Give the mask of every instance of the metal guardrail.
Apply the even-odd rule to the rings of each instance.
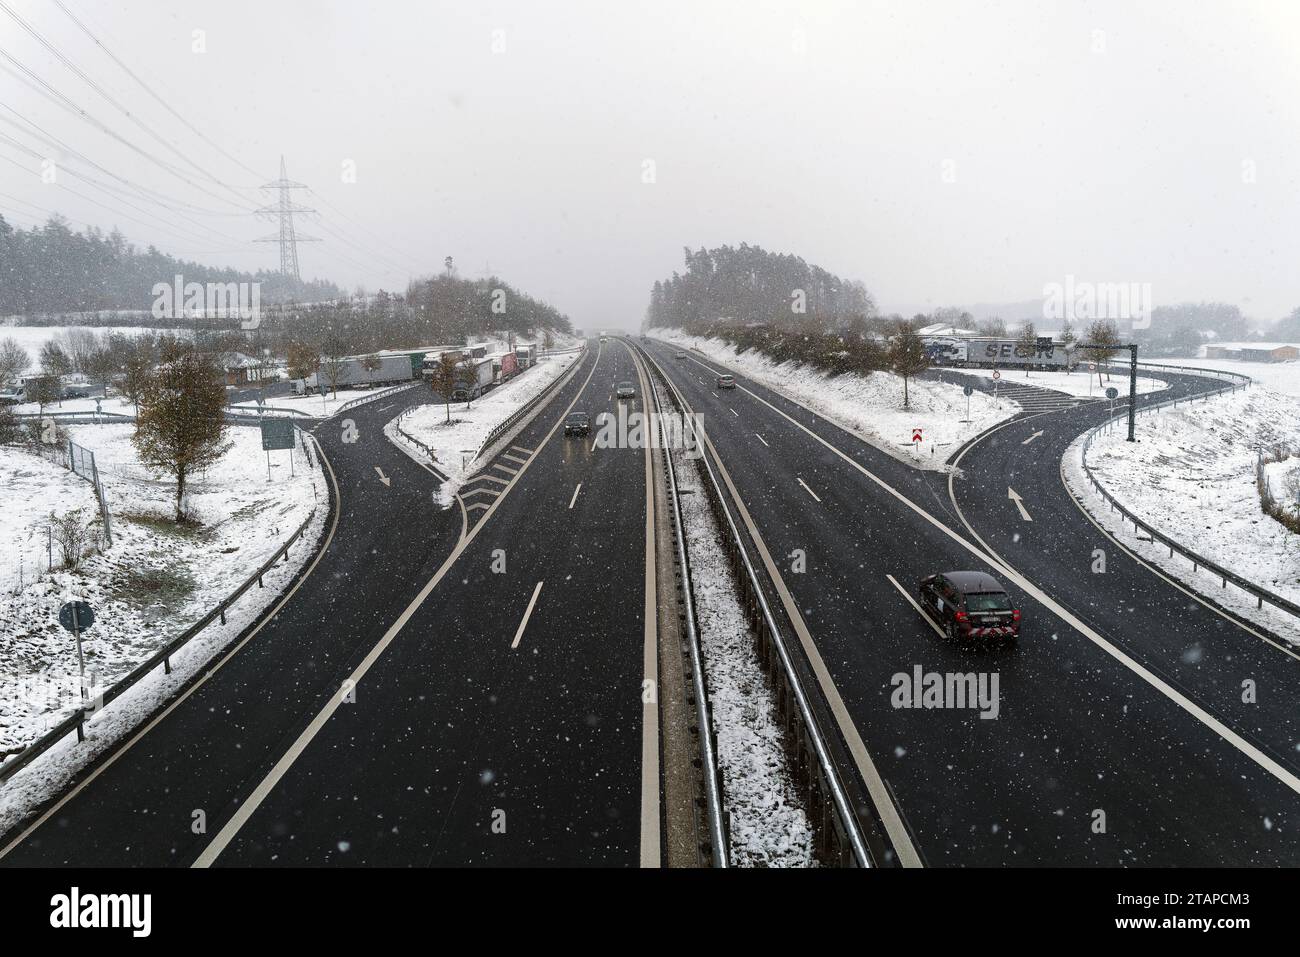
[[[1264,589],[1163,534],[1129,510],[1101,484],[1087,463],[1087,454],[1095,437],[1103,430],[1125,416],[1110,417],[1087,431],[1085,435],[1080,458],[1084,473],[1090,484],[1107,503],[1111,510],[1119,513],[1122,519],[1134,525],[1135,533],[1145,532],[1151,539],[1169,549],[1170,558],[1177,554],[1192,563],[1193,571],[1205,569],[1221,580],[1221,588],[1226,588],[1229,583],[1256,599],[1258,609],[1266,603],[1300,619],[1300,605]],[[1185,404],[1205,400],[1246,387],[1252,381],[1249,376],[1217,370],[1183,367],[1147,365],[1151,368],[1177,369],[1230,377],[1232,381],[1230,385],[1191,397],[1173,399],[1142,407],[1136,412],[1140,416]]]
[[[786,639],[776,621],[735,520],[725,502],[720,483],[707,454],[701,458],[708,481],[703,483],[713,514],[724,533],[722,537],[743,595],[751,626],[758,636],[759,658],[777,690],[777,707],[787,738],[795,750],[793,762],[805,788],[822,858],[843,866],[873,866],[864,837],[832,759],[825,738],[796,669]],[[644,347],[634,344],[649,367],[655,370],[683,412],[689,411],[688,403]]]
[[[723,812],[720,777],[717,760],[716,734],[712,720],[700,645],[690,563],[667,423],[662,416],[662,403],[654,377],[647,364],[647,373],[656,412],[660,413],[660,425],[663,438],[663,460],[669,500],[671,504],[678,565],[681,570],[681,590],[687,634],[687,645],[690,657],[706,810],[714,867],[729,868],[729,830]]]
[[[368,402],[383,398],[401,391],[423,385],[423,379],[417,378],[411,382],[378,391],[368,395],[358,397],[343,404],[328,417],[331,417],[345,411]]]
[[[263,578],[283,557],[287,564],[290,547],[302,537],[317,512],[314,507],[303,522],[262,566],[229,596],[200,619],[149,657],[95,700],[94,707],[80,707],[18,754],[0,763],[0,783],[4,782],[75,730],[79,742],[85,741],[84,724],[89,717],[119,697],[162,664],[166,673],[171,674],[170,658],[218,618],[224,626],[228,608],[254,586],[263,587]]]
[[[483,441],[471,461],[475,461],[503,435],[528,414],[549,398],[561,383],[569,380],[580,363],[580,360],[574,362],[566,373],[559,375],[536,395],[521,406],[505,420],[493,429]],[[585,351],[585,345],[582,349],[574,350],[580,354]]]

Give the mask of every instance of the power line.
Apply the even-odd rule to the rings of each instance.
[[[180,149],[129,110],[22,18],[4,0],[0,0],[0,8],[46,50],[108,103],[154,140],[171,151],[192,168],[212,182],[228,190],[238,197],[233,187],[201,166]]]
[[[189,130],[222,155],[259,179],[265,179],[265,177],[232,155],[192,124],[157,93],[125,63],[115,54],[60,0],[52,0],[57,7],[116,64],[154,99]]]

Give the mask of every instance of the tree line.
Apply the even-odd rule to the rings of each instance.
[[[25,229],[13,226],[0,214],[0,315],[24,315],[34,324],[66,324],[66,314],[111,310],[150,310],[154,300],[153,287],[158,282],[171,283],[176,275],[182,275],[187,282],[259,282],[263,301],[306,301],[337,298],[341,290],[331,282],[316,280],[305,282],[271,271],[246,272],[208,266],[167,255],[151,245],[142,251],[127,241],[117,229],[105,234],[93,227],[77,234],[61,216],[53,216],[43,225]],[[80,324],[113,324],[113,317],[77,317]],[[153,317],[148,317],[139,324],[150,325]]]

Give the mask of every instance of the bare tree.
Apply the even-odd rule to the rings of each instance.
[[[921,373],[930,367],[931,361],[925,350],[924,343],[913,324],[906,322],[899,322],[890,344],[890,366],[895,373],[904,379],[904,409],[910,408],[908,385],[910,378]]]
[[[289,344],[287,350],[287,373],[291,379],[308,379],[319,372],[321,364],[321,357],[319,351],[304,343],[295,341]]]
[[[162,363],[146,380],[140,399],[136,433],[132,440],[144,465],[152,469],[170,474],[176,481],[175,521],[179,523],[185,521],[184,500],[187,479],[195,472],[215,464],[231,446],[225,439],[227,424],[224,418],[225,392],[220,369],[211,356],[188,350],[164,355]]]
[[[57,376],[46,374],[27,378],[25,386],[25,399],[38,403],[39,411],[43,413],[45,407],[61,398],[62,392],[61,382]]]
[[[326,335],[322,344],[320,368],[321,373],[336,398],[338,385],[342,378],[343,371],[345,367],[345,348],[342,338],[334,334]]]
[[[1077,339],[1071,324],[1067,318],[1064,323],[1060,337],[1061,342],[1065,356],[1065,366],[1067,374],[1072,372],[1072,366],[1073,356]]]
[[[446,421],[450,424],[450,403],[452,394],[455,390],[460,374],[458,361],[451,353],[443,352],[440,357],[431,377],[432,389],[442,397],[446,406]]]
[[[9,337],[0,341],[0,388],[11,388],[17,385],[22,376],[30,366],[31,362],[30,356],[25,349],[21,347],[15,339]]]
[[[1029,377],[1032,362],[1037,352],[1037,330],[1032,322],[1026,320],[1019,334],[1017,341],[1017,347],[1022,357],[1026,360],[1025,365],[1026,377]]]
[[[1098,381],[1101,385],[1102,368],[1119,352],[1121,342],[1116,324],[1113,320],[1100,319],[1093,322],[1089,327],[1087,335],[1088,344],[1095,347],[1087,350],[1090,359],[1098,363]],[[1107,381],[1109,381],[1109,371],[1107,367]]]
[[[88,547],[94,539],[96,529],[99,523],[97,519],[85,520],[82,509],[74,509],[60,516],[51,512],[49,516],[53,539],[59,548],[64,567],[74,569],[78,566]]]

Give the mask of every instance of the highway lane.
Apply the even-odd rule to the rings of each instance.
[[[697,362],[671,359],[674,350],[651,342],[649,347],[706,422],[706,430],[763,536],[851,719],[852,727],[894,795],[923,858],[930,864],[1294,864],[1300,857],[1294,831],[1298,799],[1293,789],[1061,619],[1063,612],[1011,586],[1028,624],[1019,650],[962,651],[944,643],[886,577],[891,575],[910,592],[923,575],[949,568],[983,568],[1007,579],[991,562],[982,562],[943,529],[956,521],[930,523],[812,436],[743,390],[718,394]],[[997,672],[1001,697],[997,719],[981,719],[973,709],[916,710],[892,707],[893,676],[910,675],[918,664],[925,672]],[[831,446],[886,480],[895,461],[806,412],[795,416]],[[926,508],[924,497],[911,492],[927,484],[914,476],[899,490]],[[792,405],[741,378],[741,384],[784,409]],[[795,549],[806,554],[807,572],[793,572]]]
[[[332,709],[313,733],[297,742],[247,818],[207,862],[219,865],[577,865],[636,866],[643,857],[658,862],[658,775],[652,773],[649,793],[643,786],[643,745],[657,755],[657,733],[646,725],[642,695],[647,629],[644,600],[647,577],[645,450],[594,447],[594,436],[565,438],[558,429],[569,401],[553,403],[539,418],[551,432],[516,441],[514,488],[488,512],[451,565],[355,681],[355,698]],[[572,408],[593,413],[614,412],[613,383],[636,378],[625,345],[609,344]],[[642,408],[641,387],[632,408]]]
[[[1051,582],[1054,594],[1096,627],[1106,628],[1116,643],[1295,772],[1300,770],[1300,694],[1297,690],[1298,656],[1255,629],[1203,602],[1118,546],[1076,506],[1062,479],[1060,465],[1064,452],[1083,430],[1074,414],[1055,413],[1012,423],[971,446],[961,457],[962,480],[952,482],[956,503],[979,537],[1003,560],[1019,570],[1032,569],[1035,579]],[[1184,396],[1217,387],[1215,380],[1165,373],[1175,390]],[[1154,427],[1154,420],[1137,418],[1138,441]],[[1008,495],[1008,488],[1014,488],[1031,520],[1027,521]],[[1243,681],[1255,682],[1255,699],[1243,702]],[[1189,543],[1194,548],[1194,530],[1188,529]]]
[[[427,401],[429,393],[418,389],[357,407],[320,425],[316,433],[337,476],[339,496],[338,526],[318,565],[272,619],[207,678],[123,749],[95,765],[83,785],[46,812],[34,826],[7,837],[0,866],[158,866],[191,863],[311,717],[332,694],[456,545],[463,525],[459,508],[443,509],[434,505],[435,478],[386,439],[381,428],[406,405]],[[203,811],[206,827],[195,834],[194,812]],[[559,390],[558,402],[577,390],[572,382]],[[343,428],[347,418],[357,426],[355,442]],[[386,487],[379,479],[377,465],[391,481]]]

